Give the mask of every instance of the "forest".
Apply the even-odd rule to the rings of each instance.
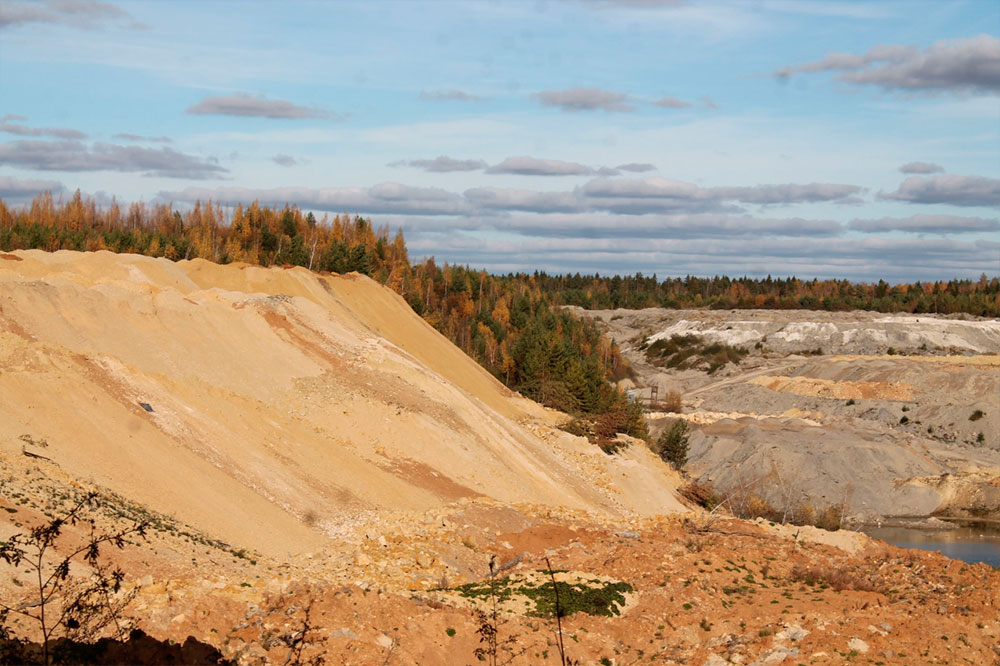
[[[219,263],[243,262],[265,266],[300,266],[319,272],[360,272],[395,290],[418,313],[507,386],[552,408],[602,421],[599,430],[647,435],[639,409],[611,384],[630,372],[615,342],[601,335],[594,325],[573,316],[558,306],[576,305],[590,309],[662,307],[671,308],[746,308],[858,310],[918,313],[961,313],[994,317],[1000,315],[1000,278],[895,284],[788,278],[677,277],[660,280],[655,276],[549,275],[543,272],[500,275],[427,258],[411,263],[402,231],[391,232],[358,215],[316,216],[295,206],[267,207],[255,202],[229,209],[217,204],[199,202],[183,213],[169,204],[100,205],[76,192],[68,201],[57,201],[48,193],[40,194],[28,205],[14,209],[0,199],[0,250],[31,249],[135,253],[175,260],[200,258]]]

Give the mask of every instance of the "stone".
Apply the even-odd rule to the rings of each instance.
[[[752,662],[751,666],[769,666],[782,663],[787,657],[796,657],[799,653],[799,649],[797,648],[777,648],[768,652],[756,661]]]
[[[868,652],[869,646],[866,642],[859,638],[851,638],[848,642],[848,648],[853,651],[857,651],[859,653],[864,654]]]
[[[790,625],[776,634],[775,639],[782,640],[799,641],[806,637],[810,632],[796,625]]]
[[[342,627],[341,629],[330,632],[330,638],[347,638],[353,640],[358,640],[358,636],[354,631],[347,627]]]

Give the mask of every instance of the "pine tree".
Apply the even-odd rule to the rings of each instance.
[[[655,450],[661,458],[679,471],[687,462],[689,449],[689,438],[686,421],[678,419],[673,422],[671,426],[660,435],[656,442]]]

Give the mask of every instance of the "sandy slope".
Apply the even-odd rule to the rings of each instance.
[[[625,455],[612,457],[552,427],[559,417],[511,393],[413,313],[399,296],[361,276],[319,276],[306,270],[215,265],[201,260],[174,263],[140,256],[91,253],[25,251],[0,256],[0,451],[10,454],[25,446],[56,461],[65,472],[109,488],[225,540],[277,556],[315,547],[375,511],[429,509],[463,497],[483,495],[499,500],[558,505],[613,514],[645,514],[679,509],[672,490],[675,481],[644,447],[632,446]],[[21,435],[48,447],[26,444]]]

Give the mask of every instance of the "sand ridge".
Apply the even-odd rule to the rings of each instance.
[[[588,443],[552,428],[562,417],[512,393],[414,313],[400,297],[361,275],[319,275],[306,270],[213,264],[200,260],[178,262],[110,253],[18,251],[0,269],[0,448],[17,451],[21,434],[49,440],[47,454],[65,470],[174,516],[223,540],[279,556],[317,547],[353,515],[390,510],[425,510],[467,495],[572,507],[618,515],[676,510],[675,480],[644,446],[632,446],[624,455],[609,457]]]

